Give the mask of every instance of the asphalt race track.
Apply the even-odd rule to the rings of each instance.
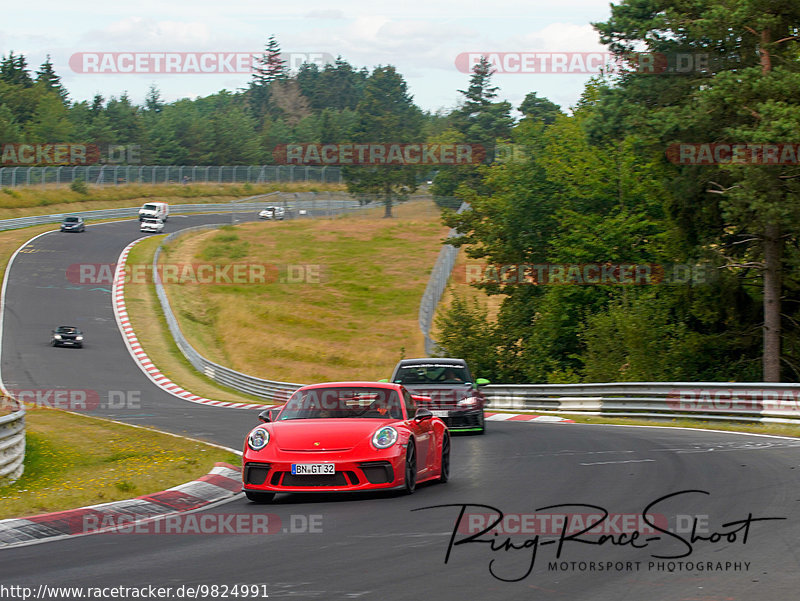
[[[158,428],[216,442],[237,449],[241,447],[242,433],[254,419],[253,410],[233,410],[221,424],[217,410],[179,400],[154,385],[133,362],[119,332],[112,310],[110,284],[78,284],[66,274],[72,264],[115,264],[123,248],[132,241],[148,235],[139,232],[138,221],[132,220],[91,226],[83,233],[52,233],[38,238],[18,254],[11,269],[6,292],[2,347],[2,376],[7,389],[29,391],[48,390],[53,388],[86,391],[90,398],[100,400],[96,408],[85,413]],[[50,331],[58,325],[73,325],[83,330],[86,338],[83,349],[49,347]],[[172,215],[166,225],[165,233],[201,224],[230,222],[230,215],[179,216]],[[251,212],[239,215],[239,219],[255,219],[255,215]],[[131,394],[132,403],[123,402]]]
[[[259,592],[271,599],[459,600],[530,599],[663,601],[796,600],[799,594],[800,441],[714,432],[569,424],[489,422],[485,436],[454,436],[451,482],[420,486],[413,495],[279,495],[273,505],[255,505],[241,497],[193,516],[224,525],[222,534],[194,534],[184,522],[182,533],[92,535],[1,551],[0,584],[22,586],[171,587],[175,599],[181,586],[262,585]],[[112,315],[109,286],[74,286],[64,277],[68,266],[75,263],[114,263],[125,244],[141,236],[134,220],[89,227],[86,234],[49,234],[38,239],[13,263],[8,288],[3,334],[2,376],[10,389],[66,388],[97,391],[101,400],[122,391],[140,391],[141,408],[135,411],[100,406],[92,413],[240,448],[245,431],[255,422],[255,411],[208,407],[179,400],[155,387],[131,360]],[[87,336],[84,350],[49,347],[49,330],[59,324],[79,325]],[[496,509],[506,514],[504,534],[479,536],[481,523]],[[220,222],[219,216],[174,217],[167,223],[167,231],[204,222]],[[610,514],[602,527],[612,538],[577,532],[579,523],[595,524],[604,510]],[[244,598],[219,588],[204,590],[195,598]],[[269,524],[269,533],[253,534],[234,525]],[[650,504],[649,513],[656,529],[640,518]],[[454,528],[463,507],[461,528]]]

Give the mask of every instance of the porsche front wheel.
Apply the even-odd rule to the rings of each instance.
[[[409,441],[406,452],[405,467],[405,482],[403,490],[404,494],[412,494],[414,491],[416,486],[417,466],[415,447],[413,441]]]
[[[450,439],[449,435],[445,434],[442,443],[441,461],[439,482],[444,483],[449,480],[450,466]]]

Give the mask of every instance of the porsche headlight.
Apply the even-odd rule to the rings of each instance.
[[[379,429],[373,434],[372,441],[373,446],[378,449],[385,449],[391,447],[398,440],[398,432],[392,427],[386,426]]]
[[[270,436],[268,431],[264,428],[258,427],[251,432],[248,437],[248,446],[253,450],[257,451],[263,449],[268,444]]]

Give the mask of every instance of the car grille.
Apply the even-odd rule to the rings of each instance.
[[[291,487],[337,487],[349,485],[344,472],[338,472],[332,475],[315,475],[297,476],[290,473],[292,472],[278,472],[284,476],[280,481],[280,486]],[[271,483],[275,482],[274,476]]]
[[[481,427],[482,422],[481,418],[482,412],[468,412],[452,414],[448,417],[442,418],[446,425],[450,428],[477,428]]]
[[[394,480],[394,475],[391,463],[383,461],[376,461],[374,462],[368,462],[360,463],[359,467],[362,471],[369,482],[373,484],[383,484],[391,482]]]
[[[270,464],[249,463],[245,465],[244,472],[244,479],[245,484],[260,485],[264,484],[271,466]]]

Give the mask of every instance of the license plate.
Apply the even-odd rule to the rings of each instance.
[[[335,475],[335,464],[331,463],[325,464],[292,464],[292,475]]]
[[[447,417],[449,415],[449,411],[445,410],[433,410],[430,412],[434,415],[432,416],[443,418],[443,417]]]

